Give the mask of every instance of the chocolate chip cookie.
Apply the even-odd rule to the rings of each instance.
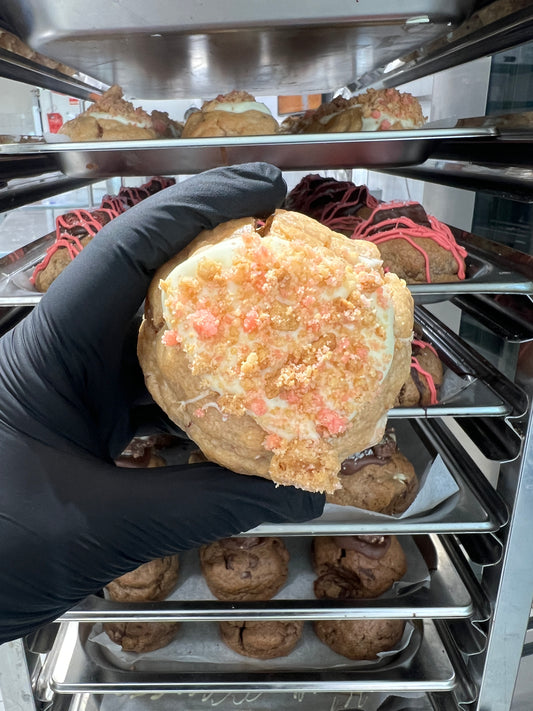
[[[397,644],[402,637],[405,625],[405,620],[364,620],[322,620],[314,622],[314,630],[319,639],[336,653],[353,660],[376,660],[379,653],[390,650]]]
[[[369,535],[365,536],[353,536],[317,537],[313,540],[312,554],[314,570],[318,577],[314,582],[315,596],[320,599],[349,599],[372,598],[379,596],[391,587],[393,583],[401,579],[407,570],[407,561],[403,550],[396,536]]]
[[[244,656],[262,659],[270,659],[287,655],[294,649],[302,634],[304,622],[299,620],[283,621],[273,620],[271,621],[224,621],[219,623],[220,632],[223,642],[234,651]]]
[[[200,549],[200,558],[201,568],[207,584],[212,593],[220,600],[229,601],[252,600],[269,600],[283,587],[287,579],[289,554],[282,540],[278,538],[251,537],[249,538],[228,538],[217,541]]]
[[[398,449],[394,432],[388,429],[380,443],[348,458],[343,461],[339,477],[342,488],[326,496],[326,502],[339,505],[350,506],[391,515],[401,513],[406,510],[415,498],[418,491],[418,480],[413,465]]]

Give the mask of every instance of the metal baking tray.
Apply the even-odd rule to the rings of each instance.
[[[401,693],[401,700],[397,694],[379,694],[370,692],[306,694],[278,692],[274,694],[261,694],[243,693],[239,694],[206,692],[197,694],[149,695],[126,694],[122,696],[116,695],[80,694],[69,697],[64,695],[57,698],[54,703],[54,711],[207,711],[215,708],[219,711],[238,711],[238,709],[264,711],[321,711],[434,711],[435,707],[426,695],[419,692],[411,694]]]
[[[124,141],[69,142],[34,144],[0,144],[0,155],[50,154],[55,158],[59,169],[70,177],[101,179],[106,177],[127,176],[195,174],[212,168],[250,162],[263,161],[275,164],[282,170],[319,170],[326,166],[330,169],[350,169],[356,167],[381,167],[402,166],[423,163],[443,140],[476,140],[499,135],[497,127],[479,128],[427,128],[392,131],[363,131],[355,133],[344,133],[234,137],[167,139]]]
[[[432,419],[402,420],[394,421],[399,448],[412,463],[418,476],[422,475],[431,461],[439,454],[458,487],[454,494],[433,508],[408,517],[375,517],[353,507],[345,506],[342,518],[325,513],[320,517],[311,521],[302,523],[263,524],[243,534],[248,536],[273,535],[283,536],[373,534],[468,533],[495,532],[505,524],[508,518],[507,506],[501,497],[489,483],[473,460],[443,422],[437,418]]]
[[[156,603],[119,603],[93,595],[63,615],[59,620],[87,622],[118,620],[153,621],[171,619],[198,621],[229,619],[255,619],[260,620],[296,618],[305,620],[322,619],[338,619],[340,613],[344,619],[369,618],[423,618],[470,617],[474,612],[474,602],[462,579],[466,564],[463,559],[461,574],[457,571],[446,550],[437,537],[424,536],[414,540],[409,537],[400,537],[409,560],[413,545],[417,544],[430,573],[429,583],[403,589],[369,600],[333,601],[315,600],[311,582],[316,577],[312,570],[309,538],[286,539],[286,544],[291,556],[289,564],[289,581],[297,579],[309,583],[309,600],[284,597],[283,589],[269,602],[236,602],[229,604],[217,601],[202,581],[197,550],[180,553],[180,579],[194,576],[202,590],[206,592],[206,600],[174,599]],[[475,616],[488,619],[490,608],[478,592]]]
[[[525,253],[460,229],[449,226],[457,242],[467,250],[465,265],[466,278],[462,281],[443,283],[411,284],[409,288],[414,297],[416,303],[427,303],[444,300],[453,295],[499,293],[533,294],[533,257]]]
[[[439,403],[423,407],[398,407],[389,411],[389,418],[406,417],[440,417],[444,416],[467,417],[483,416],[488,417],[502,415],[508,418],[522,417],[528,410],[529,400],[524,390],[514,383],[423,306],[415,305],[414,315],[415,331],[421,333],[424,339],[433,345],[444,366],[444,380],[439,392]]]
[[[348,659],[343,667],[317,670],[309,659],[310,670],[291,669],[290,655],[286,658],[283,671],[272,671],[267,659],[259,664],[244,657],[230,669],[218,672],[216,660],[208,670],[201,664],[196,665],[185,657],[160,665],[141,660],[127,668],[118,668],[97,645],[87,642],[93,625],[82,623],[62,623],[47,665],[50,672],[49,684],[52,690],[60,694],[83,693],[117,694],[124,693],[223,692],[346,692],[369,691],[377,692],[442,691],[452,690],[456,685],[456,676],[446,648],[432,620],[413,621],[414,630],[407,648],[385,664],[357,666],[351,667]],[[200,623],[181,623],[184,625],[209,625],[212,629],[212,642],[216,645],[217,633],[216,623],[204,622]],[[203,634],[211,635],[210,629]]]
[[[256,93],[294,94],[331,91],[352,81],[354,77],[416,49],[423,43],[445,34],[469,15],[475,6],[474,0],[447,0],[445,5],[437,0],[403,0],[400,7],[392,7],[388,0],[355,3],[351,0],[331,0],[327,4],[306,0],[271,0],[268,4],[235,0],[229,3],[183,1],[179,3],[152,0],[149,13],[143,0],[129,0],[127,4],[96,0],[90,4],[77,0],[59,4],[54,0],[3,0],[1,14],[33,49],[78,68],[107,84],[118,83],[132,96],[143,98],[187,98],[193,96],[214,96],[236,88]]]

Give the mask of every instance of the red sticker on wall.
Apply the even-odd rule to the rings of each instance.
[[[63,124],[63,119],[60,113],[56,112],[51,112],[47,114],[49,129],[51,133],[57,133]]]

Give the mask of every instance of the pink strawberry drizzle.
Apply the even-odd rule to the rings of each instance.
[[[438,220],[432,216],[428,215],[430,227],[418,224],[406,216],[400,216],[379,221],[379,217],[374,224],[374,218],[382,211],[409,205],[417,205],[413,201],[404,203],[399,202],[383,203],[376,206],[368,219],[355,227],[351,239],[363,239],[378,244],[395,239],[402,239],[406,241],[415,249],[423,255],[425,264],[425,272],[427,283],[431,282],[429,258],[428,253],[414,240],[422,238],[431,239],[444,249],[451,253],[457,264],[458,268],[457,275],[459,279],[465,279],[465,270],[464,259],[467,255],[467,251],[456,242],[448,226]]]
[[[81,208],[56,217],[56,238],[54,242],[48,249],[42,261],[35,267],[30,279],[30,284],[35,285],[36,278],[49,264],[52,257],[58,249],[65,248],[71,261],[82,251],[84,246],[80,240],[87,236],[93,236],[107,223],[121,214],[135,203],[175,183],[175,178],[156,177],[138,188],[121,188],[117,196],[105,195],[99,208],[89,210]],[[83,229],[86,233],[75,235],[70,233],[77,228]]]
[[[411,358],[411,368],[417,371],[417,373],[425,378],[430,394],[430,404],[434,405],[438,403],[437,390],[433,377],[429,372],[422,368],[416,356],[412,355]],[[411,344],[421,349],[427,348],[433,352],[438,358],[438,355],[434,347],[428,343],[414,338]]]

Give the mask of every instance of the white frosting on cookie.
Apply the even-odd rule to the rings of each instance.
[[[93,117],[96,119],[112,120],[125,125],[132,125],[144,128],[151,128],[152,124],[151,119],[132,119],[122,115],[109,113],[107,112],[91,111],[88,115]]]
[[[258,102],[244,101],[246,102],[213,102],[212,106],[203,110],[208,111],[223,111],[233,113],[243,113],[247,111],[254,110],[272,116],[271,112],[265,104]]]
[[[186,354],[192,371],[201,375],[203,386],[221,395],[237,397],[249,415],[268,433],[289,441],[295,439],[316,440],[324,436],[324,428],[331,435],[341,434],[360,411],[359,400],[368,396],[369,378],[377,388],[388,373],[394,353],[394,312],[390,296],[376,267],[382,265],[379,259],[348,260],[329,249],[287,240],[273,234],[260,238],[249,226],[229,239],[204,247],[180,264],[160,283],[163,312],[170,337],[168,345],[182,348]],[[344,250],[352,250],[351,242],[347,239]],[[212,396],[206,406],[213,406]]]

